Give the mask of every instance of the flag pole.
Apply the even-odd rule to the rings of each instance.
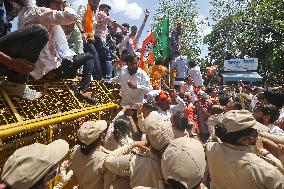
[[[168,29],[167,27],[168,33],[168,40],[167,38],[168,42],[168,50],[169,54],[168,58],[168,62],[169,66],[168,64],[169,74],[170,72],[169,77],[169,86],[171,90],[171,70],[170,61],[171,57],[170,46],[170,34],[169,27],[170,23],[169,18],[169,10],[167,13]]]

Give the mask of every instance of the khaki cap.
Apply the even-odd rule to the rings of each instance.
[[[225,127],[228,133],[230,133],[239,131],[244,130],[248,128],[253,128],[259,131],[262,131],[267,132],[268,130],[268,128],[262,124],[256,121],[251,112],[250,112],[246,110],[232,110],[226,113],[225,113],[223,118],[222,123]]]
[[[53,142],[48,145],[41,144],[39,143],[35,143],[31,145],[23,147],[15,151],[8,159],[5,164],[1,175],[2,179],[14,189],[29,189],[41,179],[50,170],[52,166],[59,162],[68,153],[69,149],[69,144],[64,140],[59,139]]]
[[[169,117],[162,115],[155,111],[152,111],[143,121],[144,130],[148,137],[150,141],[152,147],[157,150],[160,150],[167,146],[174,137],[174,136],[171,123]]]
[[[81,126],[78,131],[78,137],[80,141],[87,145],[88,145],[94,142],[99,137],[101,133],[107,129],[107,122],[104,120],[99,120],[97,121],[90,121],[84,122]]]
[[[161,162],[162,173],[165,180],[172,179],[178,181],[183,184],[186,188],[190,189],[198,185],[202,180],[204,175],[206,164],[204,149],[201,143],[195,139],[187,137],[183,137],[175,139],[171,142],[164,153],[162,157]]]

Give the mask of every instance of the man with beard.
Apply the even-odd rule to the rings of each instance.
[[[130,105],[132,109],[136,109],[136,104],[139,103],[143,103],[144,95],[148,94],[153,89],[151,85],[149,76],[147,75],[145,71],[138,67],[138,61],[136,55],[132,54],[128,54],[125,58],[125,61],[127,66],[123,67],[119,75],[109,80],[111,82],[121,83],[121,96],[122,98],[121,105],[125,106],[126,105]]]

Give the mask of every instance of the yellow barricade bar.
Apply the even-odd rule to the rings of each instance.
[[[46,116],[39,118],[34,119],[16,123],[5,125],[0,127],[0,139],[5,137],[9,137],[14,135],[44,127],[60,123],[66,121],[85,116],[90,114],[118,107],[118,105],[113,103],[107,103],[109,104],[104,104],[99,106],[85,107],[87,108],[77,109],[62,113]]]

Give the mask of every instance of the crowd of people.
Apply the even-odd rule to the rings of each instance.
[[[80,84],[74,90],[75,94],[89,103],[94,104],[98,101],[92,98],[90,82],[94,80],[110,79],[119,74],[125,63],[122,58],[127,54],[135,53],[142,33],[149,15],[149,13],[146,9],[143,22],[139,29],[135,26],[130,27],[128,23],[119,24],[108,16],[112,8],[106,4],[99,4],[99,0],[90,0],[86,6],[82,4],[76,12],[67,1],[59,0],[4,0],[0,2],[2,7],[0,11],[1,17],[0,36],[1,68],[0,74],[8,77],[1,85],[1,88],[9,93],[28,100],[35,100],[42,96],[40,92],[30,89],[25,83],[30,79],[38,80],[43,79],[49,80],[72,79],[81,75]],[[11,33],[10,21],[16,16],[18,16],[17,30]]]
[[[70,149],[66,141],[59,139],[47,145],[37,143],[20,148],[9,157],[1,171],[0,189],[38,189],[51,188],[51,181],[54,185],[53,189],[69,188],[92,189],[125,189],[130,188],[141,189],[145,188],[168,189],[203,189],[207,188],[238,189],[246,188],[253,189],[267,188],[284,189],[284,86],[269,88],[241,82],[230,85],[217,84],[213,86],[206,86],[203,81],[200,68],[194,60],[190,60],[180,52],[180,37],[182,25],[178,23],[171,33],[170,48],[170,68],[176,72],[173,83],[167,81],[171,71],[164,65],[157,63],[151,66],[147,72],[139,67],[138,48],[139,40],[149,14],[146,10],[145,17],[139,29],[126,23],[119,24],[108,16],[112,8],[106,4],[100,4],[99,0],[89,0],[88,4],[80,6],[77,12],[73,10],[68,2],[60,0],[3,0],[0,10],[1,19],[0,58],[0,74],[8,77],[1,84],[1,89],[25,99],[35,100],[41,97],[40,92],[30,89],[26,84],[29,78],[55,80],[74,78],[81,74],[80,84],[74,90],[74,94],[92,104],[98,103],[92,96],[91,80],[103,82],[115,82],[121,84],[121,110],[112,121],[100,120],[83,122],[77,133],[78,140],[76,145]],[[18,15],[18,30],[10,32],[9,22],[13,17],[13,6],[22,8]]]

